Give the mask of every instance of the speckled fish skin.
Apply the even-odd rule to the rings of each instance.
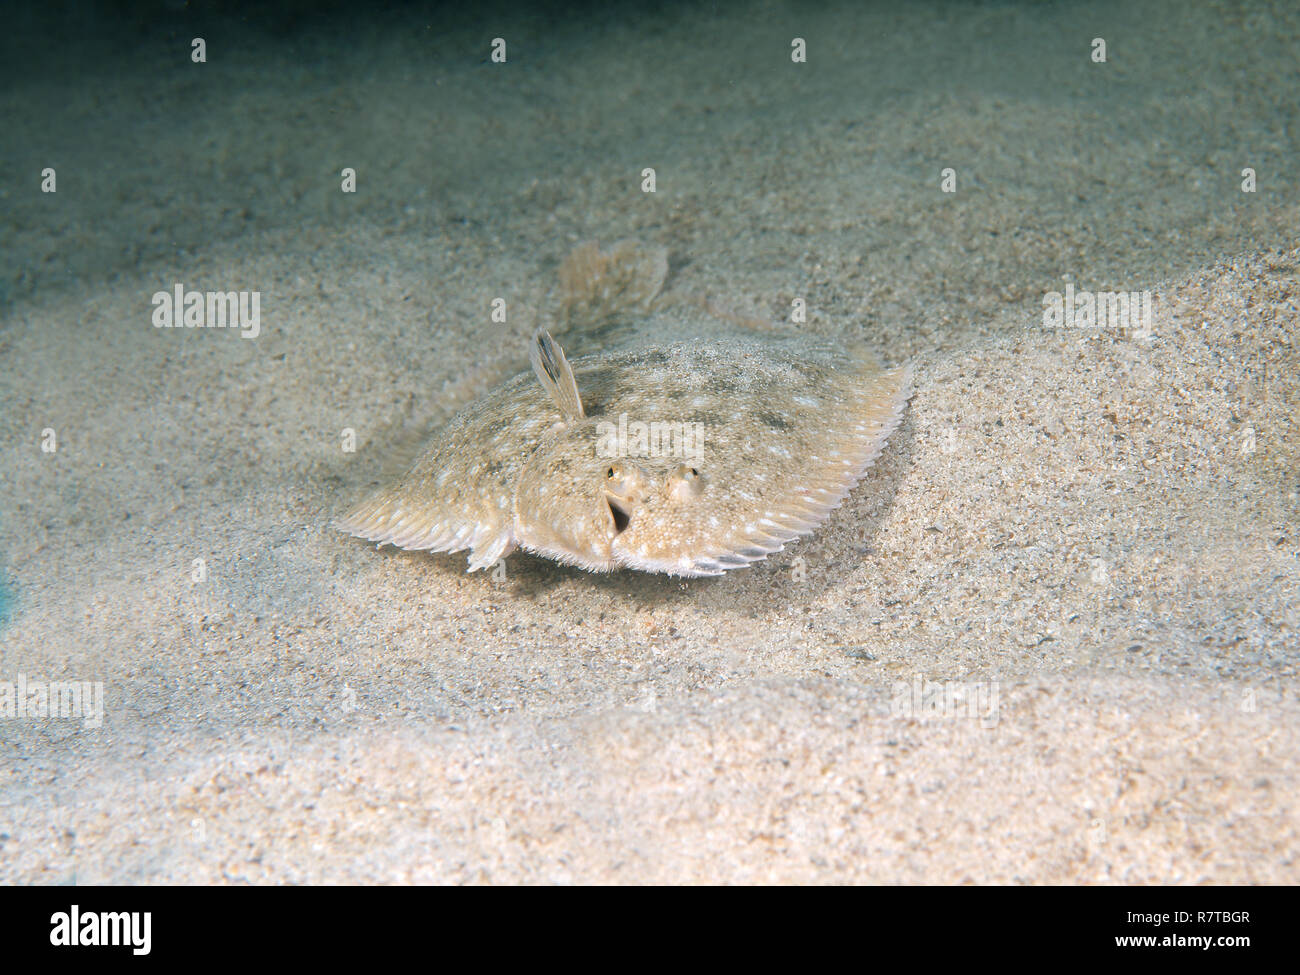
[[[743,340],[716,340],[588,356],[571,361],[584,415],[566,415],[536,377],[528,372],[510,380],[453,418],[405,476],[357,506],[341,522],[342,529],[372,541],[442,553],[470,549],[469,570],[490,567],[516,547],[596,572],[625,568],[682,576],[716,575],[766,557],[821,524],[860,480],[900,422],[910,393],[911,369],[907,365],[886,372],[869,359],[796,339],[775,344]],[[703,424],[702,453],[688,457],[599,456],[600,423],[617,424],[621,413],[630,421]]]

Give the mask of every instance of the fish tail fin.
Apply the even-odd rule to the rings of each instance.
[[[644,316],[653,310],[668,274],[668,253],[666,248],[643,245],[634,240],[625,240],[602,252],[595,242],[584,243],[573,250],[561,264],[559,272],[557,324],[568,342],[585,347],[588,341],[607,347],[614,332],[631,318]]]

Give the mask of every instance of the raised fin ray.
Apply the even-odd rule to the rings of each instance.
[[[585,416],[573,371],[562,349],[547,330],[539,329],[534,335],[530,350],[530,361],[539,381],[566,420],[580,419]]]

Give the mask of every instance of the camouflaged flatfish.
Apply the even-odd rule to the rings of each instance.
[[[354,535],[406,549],[451,552],[469,549],[469,570],[489,567],[517,548],[595,571],[625,568],[683,576],[716,575],[761,559],[817,528],[857,484],[899,424],[910,393],[910,367],[883,370],[872,360],[813,343],[718,340],[585,356],[569,362],[548,331],[533,338],[530,356],[534,369],[505,383],[451,419],[407,474],[351,510],[340,526]]]

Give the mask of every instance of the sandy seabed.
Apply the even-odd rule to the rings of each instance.
[[[215,21],[201,74],[169,47],[191,24],[141,41],[130,71],[9,79],[0,108],[9,122],[0,311],[0,680],[102,682],[103,721],[0,717],[0,880],[10,883],[522,882],[1297,883],[1300,615],[1300,231],[1293,57],[1300,18],[1286,6],[1096,4],[1086,26],[1061,9],[916,5],[893,12],[767,5],[761,18],[722,8],[685,31],[659,23],[511,21],[508,64],[483,63],[493,30],[454,22],[440,32],[304,29],[287,40]],[[440,422],[525,365],[527,336],[547,315],[559,261],[584,240],[638,239],[670,251],[665,303],[629,340],[715,332],[708,304],[779,324],[803,297],[811,333],[917,364],[909,414],[871,474],[817,534],[752,567],[714,580],[587,574],[516,552],[501,575],[465,573],[465,556],[378,551],[330,527],[347,505],[406,466]],[[261,292],[261,335],[152,327],[150,296],[175,286]],[[1043,328],[1042,298],[1066,285],[1152,291],[1150,329]],[[1113,38],[1107,65],[1086,57],[1095,35]],[[789,64],[791,36],[809,38],[810,62]],[[60,174],[52,197],[31,176],[49,164]],[[337,192],[341,167],[358,169],[358,194]],[[1242,167],[1259,172],[1259,191],[1241,193]],[[957,193],[939,191],[945,165],[957,171]],[[643,167],[656,167],[656,193],[640,192]]]

